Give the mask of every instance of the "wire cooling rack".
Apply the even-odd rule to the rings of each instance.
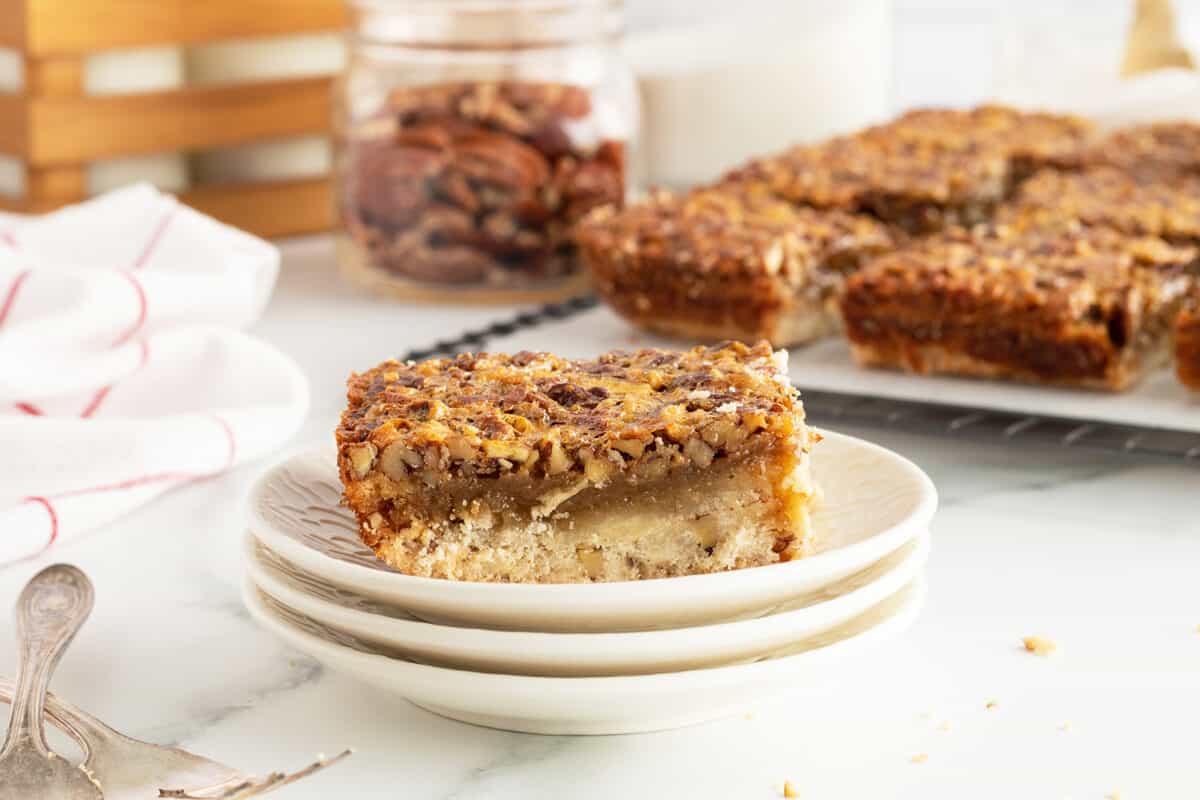
[[[1134,454],[1184,461],[1200,465],[1200,434],[1158,428],[1120,425],[1050,416],[1033,416],[1026,414],[811,389],[799,384],[810,419],[845,421],[857,425],[898,428],[908,432],[976,440],[1007,441],[1023,444]],[[592,296],[581,296],[514,316],[407,353],[403,360],[417,360],[487,349],[494,340],[553,321],[564,319],[596,307],[598,301]]]

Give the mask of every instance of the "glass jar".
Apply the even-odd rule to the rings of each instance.
[[[598,205],[623,203],[631,185],[630,164],[638,127],[636,83],[618,53],[624,10],[620,0],[350,0],[352,33],[350,53],[337,98],[337,189],[342,225],[338,248],[339,267],[353,280],[379,292],[403,298],[454,301],[544,301],[578,292],[586,282],[574,250],[573,225]]]

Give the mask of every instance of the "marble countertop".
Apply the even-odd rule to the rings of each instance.
[[[53,686],[60,694],[135,736],[175,744],[252,769],[298,767],[317,753],[356,747],[351,760],[279,794],[289,798],[773,798],[788,779],[804,798],[1106,798],[1174,798],[1200,795],[1195,753],[1200,729],[1200,468],[1090,453],[966,442],[869,429],[848,429],[907,455],[930,473],[942,494],[929,570],[930,602],[914,629],[866,663],[849,666],[839,684],[774,702],[748,716],[668,733],[600,738],[540,737],[480,729],[445,720],[328,671],[280,644],[249,621],[239,599],[242,497],[259,464],[179,490],[52,556],[85,568],[97,584],[96,610],[59,667]],[[336,283],[327,239],[289,242],[279,291],[257,333],[296,357],[313,383],[313,413],[293,446],[329,439],[348,371],[512,311],[405,307],[366,299]],[[8,605],[42,562],[0,570],[0,604]],[[1024,653],[1019,640],[1035,633],[1058,643],[1053,658]],[[0,641],[0,672],[12,674],[16,659],[9,622]]]

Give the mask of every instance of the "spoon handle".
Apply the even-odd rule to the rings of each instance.
[[[85,574],[74,566],[58,564],[46,568],[33,577],[18,598],[15,615],[20,649],[20,668],[7,738],[0,756],[22,744],[29,744],[44,753],[49,753],[44,731],[43,716],[47,689],[51,675],[63,652],[91,611],[94,600],[93,586]]]

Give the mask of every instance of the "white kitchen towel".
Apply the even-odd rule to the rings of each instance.
[[[0,218],[0,566],[34,556],[110,521],[181,483],[204,479],[273,450],[293,434],[308,411],[308,385],[297,365],[276,349],[239,331],[259,318],[278,274],[279,254],[274,246],[210,219],[150,187],[139,184],[42,217]]]

